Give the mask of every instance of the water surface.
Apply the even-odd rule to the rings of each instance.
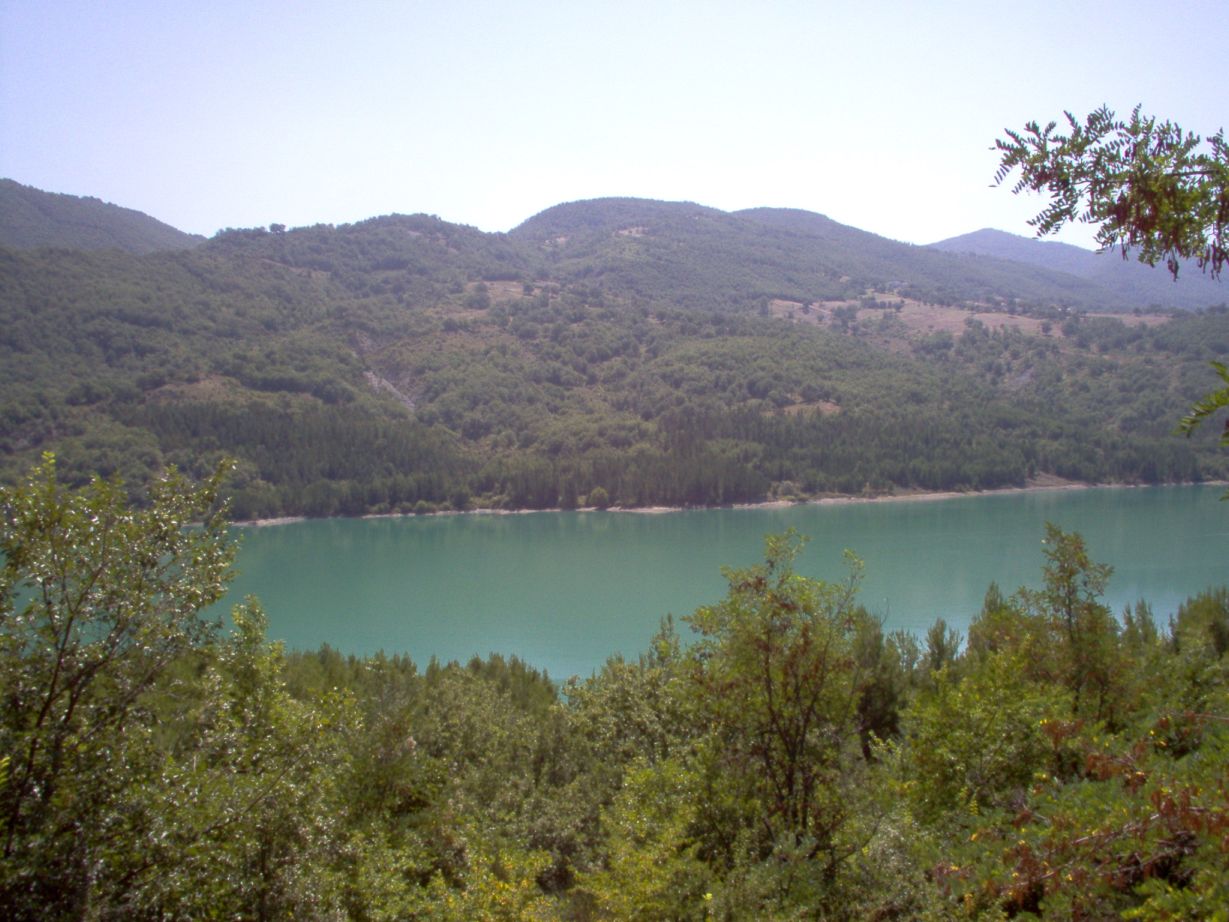
[[[843,576],[842,549],[849,548],[866,562],[860,600],[890,628],[923,632],[939,616],[963,632],[993,579],[1007,594],[1021,586],[1040,586],[1045,522],[1083,533],[1093,559],[1114,566],[1106,601],[1117,611],[1141,598],[1150,601],[1161,624],[1192,593],[1229,581],[1229,503],[1217,502],[1223,487],[1187,486],[997,494],[937,500],[688,511],[664,514],[582,512],[320,520],[241,530],[243,543],[230,599],[257,594],[269,615],[270,636],[298,649],[315,649],[324,643],[353,654],[406,652],[422,666],[432,655],[446,661],[494,652],[517,655],[557,677],[590,673],[612,654],[639,655],[666,613],[681,617],[724,596],[723,565],[746,566],[762,559],[763,535],[793,527],[812,538],[797,566],[806,575],[835,580]]]

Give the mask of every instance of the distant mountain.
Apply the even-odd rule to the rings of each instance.
[[[858,298],[872,290],[943,304],[1050,305],[1099,310],[1125,309],[1112,293],[1084,278],[1004,261],[982,261],[893,241],[802,210],[763,208],[728,213],[694,204],[626,199],[602,199],[561,204],[538,214],[510,232],[511,239],[534,243],[549,256],[551,272],[576,281],[582,279],[650,299],[669,291],[672,302],[681,306],[742,309],[765,297],[804,302]]]
[[[1194,309],[1225,303],[1229,298],[1229,287],[1202,272],[1192,260],[1181,265],[1178,281],[1174,281],[1163,265],[1150,267],[1130,257],[1124,260],[1119,252],[1097,252],[1066,244],[1016,235],[993,229],[985,229],[931,244],[929,249],[1007,260],[1075,276],[1093,283],[1111,294],[1120,302],[1140,307],[1156,306],[1187,309]]]
[[[0,245],[15,249],[50,247],[86,250],[117,249],[136,254],[192,248],[204,241],[202,237],[185,233],[138,211],[103,202],[99,199],[47,192],[6,179],[0,179]]]

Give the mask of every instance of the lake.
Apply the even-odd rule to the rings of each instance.
[[[577,512],[317,520],[237,530],[243,542],[229,601],[256,594],[269,615],[269,635],[295,649],[314,649],[325,643],[347,653],[406,652],[422,667],[430,657],[464,660],[493,652],[519,656],[557,679],[592,673],[610,654],[639,655],[667,612],[678,618],[725,595],[722,565],[747,566],[762,559],[763,535],[793,527],[812,539],[796,565],[801,573],[829,580],[843,577],[842,549],[849,548],[866,562],[860,602],[885,620],[885,628],[923,632],[940,616],[963,633],[993,579],[1005,591],[1040,586],[1045,522],[1083,534],[1093,560],[1114,566],[1105,601],[1119,614],[1127,603],[1146,598],[1162,625],[1188,595],[1229,580],[1229,503],[1218,502],[1223,486],[1173,486],[1003,493],[944,499],[649,513]]]

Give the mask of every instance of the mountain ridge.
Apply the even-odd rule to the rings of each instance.
[[[799,208],[760,207],[728,212],[693,202],[609,196],[561,203],[539,211],[506,233],[491,233],[431,216],[382,215],[349,224],[290,228],[272,224],[267,232],[319,236],[326,228],[347,236],[390,220],[430,221],[451,228],[449,238],[464,234],[492,243],[503,241],[505,259],[521,272],[530,255],[511,256],[516,245],[528,245],[547,255],[551,269],[574,278],[585,275],[639,290],[644,297],[670,283],[667,274],[691,279],[692,305],[726,304],[735,309],[764,298],[803,302],[858,297],[870,290],[893,292],[925,301],[1066,306],[1074,309],[1125,312],[1142,309],[1193,309],[1226,302],[1226,288],[1187,264],[1175,284],[1164,271],[1073,246],[986,228],[924,246],[902,243]],[[87,250],[113,248],[139,254],[192,248],[206,242],[138,211],[91,198],[46,192],[6,179],[0,181],[0,245],[22,250],[43,245]],[[266,228],[220,230],[210,241],[257,238]]]
[[[991,228],[983,229],[933,243],[927,247],[940,251],[1001,259],[1066,273],[1096,284],[1119,298],[1137,300],[1144,306],[1156,305],[1184,309],[1197,308],[1224,301],[1229,295],[1223,284],[1202,272],[1192,259],[1181,262],[1178,279],[1174,280],[1164,266],[1151,267],[1136,260],[1129,254],[1088,250],[1064,243],[1017,235]]]
[[[550,253],[552,269],[574,276],[585,275],[648,291],[704,271],[694,283],[696,301],[738,307],[764,297],[803,302],[857,298],[872,290],[887,290],[920,300],[938,303],[1047,304],[1087,310],[1129,310],[1136,306],[1088,279],[1010,260],[985,261],[896,241],[800,209],[760,208],[726,212],[692,203],[620,198],[572,202],[544,210],[508,233],[514,239],[528,239]]]
[[[1003,260],[940,252],[888,240],[798,209],[756,209],[732,214],[692,203],[615,199],[565,204],[541,213],[510,233],[492,234],[427,215],[386,215],[351,224],[225,230],[196,248],[143,254],[49,248],[0,251],[0,478],[11,479],[49,449],[69,479],[117,474],[138,487],[170,463],[201,477],[222,457],[237,458],[233,507],[239,518],[579,505],[707,505],[823,495],[1019,486],[1041,475],[1094,482],[1172,482],[1226,475],[1214,438],[1173,439],[1173,424],[1207,388],[1208,361],[1229,354],[1229,310],[1104,317],[1103,306],[1129,310],[1083,279]]]
[[[116,249],[136,254],[193,248],[203,242],[203,237],[186,233],[137,210],[105,202],[97,198],[48,192],[3,177],[0,181],[0,244],[14,249],[28,249],[46,246],[85,250]]]

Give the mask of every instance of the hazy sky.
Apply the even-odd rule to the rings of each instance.
[[[148,213],[183,230],[210,235],[221,227],[349,222],[381,214],[425,212],[490,231],[503,231],[559,202],[613,195],[692,201],[726,210],[760,206],[800,207],[894,239],[922,244],[988,226],[1021,233],[1041,203],[990,187],[998,157],[990,148],[1005,128],[1107,105],[1126,112],[1137,103],[1204,136],[1229,123],[1229,9],[1224,1],[1027,2],[734,2],[355,0],[325,2],[0,0],[0,175],[50,191],[94,196]],[[1062,239],[1086,244],[1087,228]]]

